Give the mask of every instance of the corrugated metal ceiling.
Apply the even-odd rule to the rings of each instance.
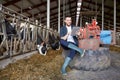
[[[22,14],[24,14],[24,15],[32,18],[33,16],[35,20],[36,19],[40,20],[41,17],[41,22],[45,24],[46,24],[47,10],[47,0],[1,0],[1,3],[5,6],[14,10],[20,13],[22,8]],[[90,22],[92,18],[96,16],[96,10],[98,11],[97,20],[100,26],[101,26],[102,20],[102,0],[83,0],[82,3],[82,8],[81,13],[84,14],[83,17],[83,23],[84,25],[86,21],[89,22]],[[114,13],[113,15],[114,3],[113,5],[114,1],[112,0],[104,0],[105,13],[104,16],[105,16],[104,19],[105,26],[109,26],[110,27],[105,27],[105,29],[109,29],[107,28],[113,29],[113,22],[114,16],[113,18]],[[52,27],[54,24],[54,28],[57,28],[58,8],[58,0],[50,0],[51,4],[50,5],[50,23]],[[77,6],[76,3],[77,5],[77,0],[65,0],[66,3],[65,6],[65,11],[64,11],[66,15],[71,15],[73,20],[73,24],[75,24],[76,10]],[[117,2],[117,6],[116,4],[117,10],[117,31],[119,31],[120,33],[120,19],[119,21],[120,15],[120,2],[117,0],[116,0]],[[60,0],[61,2],[61,26],[63,22],[62,16],[63,18],[63,2],[64,0]]]

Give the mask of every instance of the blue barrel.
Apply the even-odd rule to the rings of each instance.
[[[112,38],[111,33],[112,32],[108,30],[104,30],[100,32],[100,39],[103,44],[111,44]]]

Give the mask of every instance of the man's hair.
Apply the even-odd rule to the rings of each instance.
[[[68,17],[70,18],[72,17],[68,15],[64,17],[66,18],[64,20]]]

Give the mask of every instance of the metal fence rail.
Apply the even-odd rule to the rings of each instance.
[[[10,58],[8,57],[14,57],[12,56],[23,54],[27,52],[33,51],[37,49],[37,35],[40,35],[43,40],[47,39],[46,38],[46,34],[44,33],[49,32],[50,32],[56,35],[57,37],[59,34],[53,30],[49,29],[47,29],[45,25],[39,25],[38,21],[32,22],[34,21],[29,20],[31,19],[27,17],[19,13],[18,13],[15,11],[3,6],[0,3],[0,25],[1,23],[0,28],[0,36],[1,40],[0,45],[0,59],[6,58],[6,57]],[[7,15],[8,16],[13,19],[11,21],[13,25],[11,26],[15,27],[15,29],[17,32],[17,34],[7,34],[6,27],[7,29],[5,21]],[[11,39],[9,41],[8,38],[10,35]],[[24,24],[22,27],[21,24]],[[22,38],[21,35],[21,33],[22,34]],[[23,35],[22,33],[23,32]]]

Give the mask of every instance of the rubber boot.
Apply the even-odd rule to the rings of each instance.
[[[71,58],[70,57],[66,57],[64,63],[62,67],[61,72],[63,75],[67,75],[66,69],[71,60]]]
[[[68,47],[75,50],[81,54],[81,58],[82,57],[84,56],[85,50],[83,50],[79,48],[75,45],[71,43],[70,44],[69,42]]]

